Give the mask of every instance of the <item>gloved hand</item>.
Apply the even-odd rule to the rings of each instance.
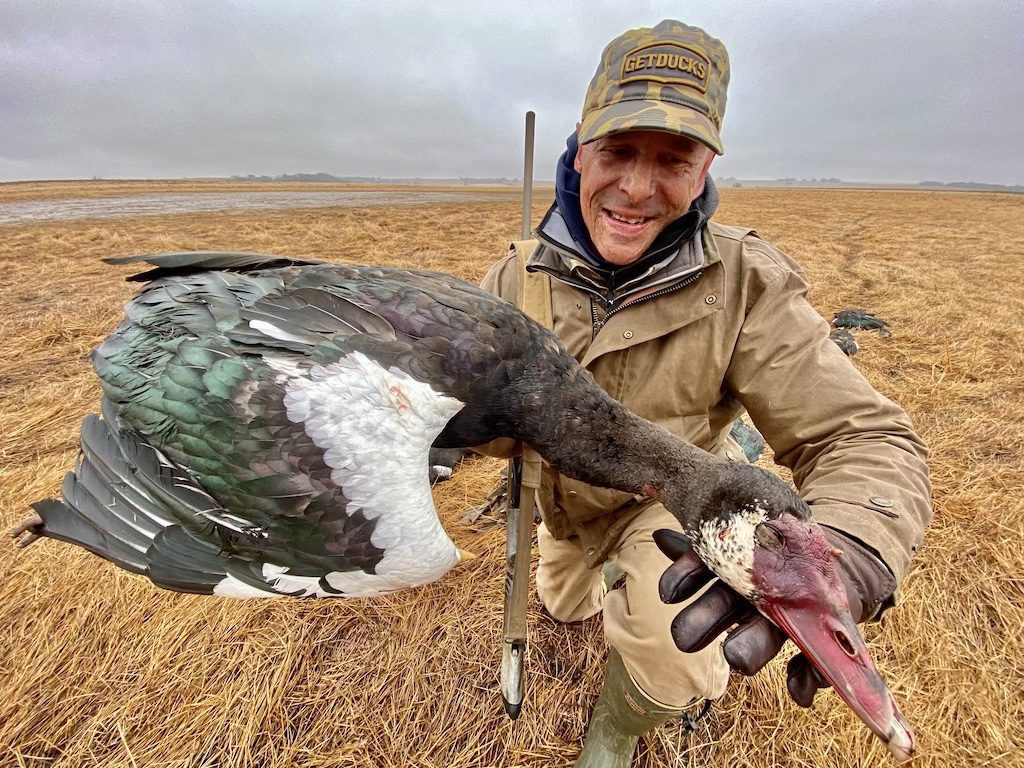
[[[723,645],[724,656],[732,668],[744,675],[753,675],[780,651],[787,638],[782,631],[759,613],[754,606],[724,583],[719,581],[696,600],[680,612],[671,625],[675,644],[686,653],[702,649],[731,626],[736,625]],[[838,530],[822,525],[827,541],[843,551],[843,556],[836,559],[840,576],[846,588],[852,616],[857,623],[878,617],[883,610],[891,605],[896,583],[894,576],[884,562],[861,542]],[[654,539],[661,551],[673,561],[661,578],[661,599],[667,603],[679,603],[691,597],[715,577],[692,550],[690,542],[681,532],[662,529],[654,532]],[[794,701],[802,707],[810,707],[817,691],[829,686],[801,653],[789,661],[787,672],[787,688]],[[673,592],[668,584],[677,584]]]

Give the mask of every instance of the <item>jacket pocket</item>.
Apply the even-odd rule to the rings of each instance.
[[[646,497],[636,495],[613,489],[598,487],[560,475],[554,489],[555,504],[563,510],[571,521],[575,523],[588,522],[605,515],[613,514],[626,506]]]

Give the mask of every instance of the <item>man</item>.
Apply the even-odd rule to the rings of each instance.
[[[730,426],[745,409],[774,449],[777,462],[792,469],[795,483],[838,548],[854,618],[867,621],[889,605],[932,516],[925,450],[903,411],[875,391],[828,338],[828,326],[806,301],[806,282],[799,266],[749,230],[709,223],[718,198],[708,170],[723,149],[720,136],[729,72],[725,46],[701,30],[665,20],[652,29],[630,30],[608,45],[587,93],[581,122],[558,166],[556,201],[536,231],[537,240],[520,244],[484,278],[484,287],[514,302],[520,281],[550,296],[552,328],[608,392],[633,410],[707,450],[740,462],[744,455],[729,438]],[[559,622],[581,621],[602,611],[610,654],[604,687],[594,708],[579,766],[629,766],[638,737],[701,699],[721,696],[731,667],[752,675],[780,650],[784,637],[725,585],[717,584],[683,609],[660,602],[657,582],[668,563],[653,538],[658,529],[680,530],[677,521],[656,501],[586,485],[550,471],[538,499],[542,517],[537,588],[545,609]],[[790,665],[789,690],[798,703],[808,707],[821,681],[799,655]],[[671,536],[658,535],[667,555],[681,558],[674,568],[692,571],[691,583],[702,584],[708,579]],[[739,625],[723,644],[722,630]]]

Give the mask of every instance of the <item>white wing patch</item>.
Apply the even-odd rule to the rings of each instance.
[[[302,377],[306,375],[306,371],[296,362],[288,359],[282,356],[277,356],[270,354],[261,355],[264,362],[279,375],[274,379],[279,383],[286,383],[291,377]]]
[[[249,321],[250,327],[262,333],[271,338],[287,341],[292,341],[304,344],[309,344],[309,336],[300,336],[290,333],[285,330],[281,329],[267,321],[253,319]]]
[[[727,519],[715,518],[703,521],[698,530],[692,537],[694,548],[699,557],[717,576],[742,595],[748,598],[754,597],[757,591],[751,577],[753,566],[756,527],[769,518],[766,511],[756,498],[753,505],[747,506]]]
[[[387,369],[358,351],[326,366],[314,366],[301,376],[288,379],[284,401],[289,419],[300,424],[323,452],[334,482],[344,489],[349,514],[361,509],[366,518],[378,520],[370,542],[385,552],[373,575],[360,571],[325,574],[326,582],[349,596],[368,596],[435,581],[459,562],[458,550],[442,528],[432,501],[428,472],[428,454],[431,443],[463,405],[459,400],[439,393],[396,368]],[[265,564],[262,571],[270,589],[323,597],[339,596],[321,589],[318,577],[291,576],[285,568]],[[243,597],[272,596],[228,577],[215,589],[215,593]]]
[[[221,596],[244,599],[255,598],[280,597],[282,593],[274,591],[270,582],[265,590],[261,589],[239,580],[228,573],[221,582],[214,587],[213,594]],[[263,570],[266,571],[266,565]]]

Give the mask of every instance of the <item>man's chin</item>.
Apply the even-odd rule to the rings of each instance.
[[[594,244],[601,257],[610,264],[617,266],[624,266],[636,262],[648,249],[653,240],[646,237],[639,237],[626,240],[620,236],[612,238],[602,237],[595,240]]]
[[[629,224],[612,218],[607,207],[598,207],[594,215],[586,222],[592,241],[598,253],[605,262],[617,266],[624,266],[634,263],[645,254],[666,224],[664,217],[654,217],[646,219],[642,224]]]

